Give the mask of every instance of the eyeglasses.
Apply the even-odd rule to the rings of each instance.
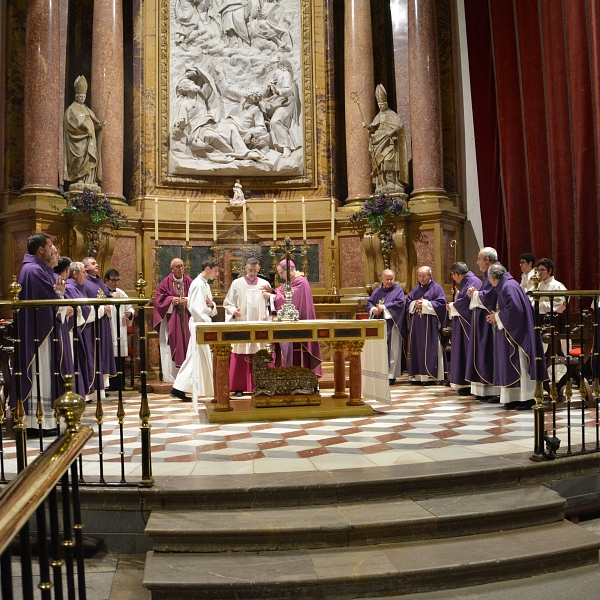
[[[110,283],[111,282],[115,282],[116,283],[120,281],[120,278],[111,278],[113,277],[109,278]]]
[[[184,265],[174,265],[170,268],[175,269],[183,269],[184,267]]]

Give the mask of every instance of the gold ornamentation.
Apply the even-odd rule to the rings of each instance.
[[[346,347],[348,350],[349,354],[354,355],[360,355],[362,352],[364,345],[364,341],[348,341],[350,342],[345,342]]]
[[[253,362],[254,396],[292,396],[300,394],[309,395],[318,393],[318,379],[314,372],[307,368],[292,366],[273,368],[268,366],[273,359],[266,350],[261,350],[254,355]]]
[[[230,355],[232,350],[231,345],[227,344],[210,344],[210,349],[214,356],[219,360],[229,360]]]
[[[334,352],[339,351],[343,352],[345,347],[345,343],[344,342],[336,341],[332,341],[331,343],[331,347]]]
[[[73,391],[73,375],[68,374],[64,376],[65,392],[55,401],[55,412],[57,416],[57,422],[59,422],[60,418],[64,418],[68,432],[74,432],[79,429],[81,418],[85,409],[85,400]]]

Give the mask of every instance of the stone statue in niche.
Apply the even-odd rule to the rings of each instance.
[[[371,124],[362,123],[370,135],[370,151],[372,159],[372,179],[375,185],[375,194],[403,194],[408,181],[408,166],[406,140],[403,123],[398,114],[388,107],[386,89],[379,83],[375,93],[380,112],[376,116]]]
[[[301,0],[170,0],[170,98],[169,175],[204,175],[208,174],[256,176],[273,175],[299,176],[304,173],[304,138],[301,89],[302,80],[301,31]]]
[[[239,179],[237,179],[233,187],[233,196],[229,203],[233,206],[242,206],[245,202],[242,185]]]
[[[100,121],[91,110],[85,104],[88,86],[85,76],[81,75],[74,81],[75,100],[65,111],[63,128],[64,144],[64,180],[70,182],[70,191],[81,191],[86,188],[96,193],[101,192],[100,185],[102,178],[101,152],[102,132],[107,121]]]

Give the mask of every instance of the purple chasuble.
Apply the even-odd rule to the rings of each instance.
[[[63,377],[68,374],[74,374],[74,368],[73,355],[69,333],[68,321],[65,315],[64,322],[57,313],[56,327],[57,326],[59,354],[59,371]],[[59,379],[59,385],[58,394],[61,395],[64,393],[64,386],[61,379]],[[73,384],[76,386],[77,382],[74,376]],[[55,274],[55,283],[58,278],[58,274]]]
[[[403,289],[396,283],[392,287],[387,288],[382,285],[376,289],[368,300],[366,306],[366,310],[370,313],[371,308],[376,307],[381,300],[392,317],[386,320],[387,328],[388,366],[391,354],[392,331],[395,326],[399,334],[402,330],[402,326],[405,314],[406,303]],[[405,349],[403,344],[403,350],[401,358],[402,362],[402,371],[404,370],[405,360]],[[384,314],[372,317],[376,319],[384,319]]]
[[[416,313],[408,315],[409,323],[409,336],[408,340],[409,350],[409,364],[408,369],[409,375],[420,375],[432,377],[438,380],[438,352],[440,340],[440,331],[445,324],[447,315],[446,298],[443,288],[431,279],[425,286],[418,284],[409,294],[406,301],[407,311],[413,301],[423,298],[430,302],[436,314],[432,315],[423,313],[420,315]],[[444,369],[445,367],[445,354],[444,356]]]
[[[168,329],[168,341],[172,358],[177,368],[181,367],[185,359],[189,340],[189,324],[190,314],[187,308],[180,306],[174,306],[172,313],[167,313],[174,297],[187,297],[192,280],[189,276],[183,274],[183,282],[177,282],[171,272],[159,285],[155,294],[153,316],[153,327],[159,334],[162,320],[166,317]]]
[[[113,335],[111,324],[107,314],[99,320],[100,353],[99,360],[99,371],[104,375],[115,376],[117,372],[114,354]],[[88,298],[111,298],[112,294],[98,276],[92,276],[88,273],[84,285],[85,292]]]
[[[494,338],[493,325],[487,322],[486,316],[496,308],[497,291],[490,283],[486,271],[479,292],[479,297],[485,308],[473,308],[471,319],[471,332],[467,352],[467,363],[465,375],[467,381],[489,385],[493,385],[494,377]]]
[[[534,321],[534,312],[531,303],[520,285],[510,274],[506,273],[501,279],[496,287],[497,293],[497,308],[504,328],[496,330],[495,341],[495,354],[494,385],[502,387],[520,387],[521,381],[521,372],[519,354],[519,348],[523,351],[529,363],[529,374],[532,380],[536,380],[536,362],[540,362],[540,373],[544,381],[548,377],[543,375],[546,369],[545,360],[535,361],[536,351]]]
[[[31,395],[33,379],[35,375],[35,347],[34,338],[39,340],[38,348],[47,340],[51,349],[51,365],[40,365],[40,369],[49,369],[54,374],[54,346],[52,339],[55,321],[52,308],[46,307],[36,309],[29,307],[19,309],[18,318],[19,356],[21,373],[20,382],[20,395],[24,402],[25,411],[28,415],[30,406],[35,413],[35,397],[32,402],[26,402]],[[54,289],[55,281],[55,275],[53,269],[34,255],[25,254],[18,281],[22,288],[19,294],[19,300],[56,300],[61,298]],[[10,405],[13,409],[16,405],[16,377],[12,377],[11,384]],[[55,387],[55,377],[52,377],[52,389],[50,395],[53,406],[58,391]],[[37,336],[35,327],[34,314],[37,310]]]
[[[452,318],[451,354],[450,375],[450,383],[461,385],[467,385],[468,383],[465,376],[466,372],[468,347],[471,330],[471,320],[473,311],[469,308],[471,299],[467,294],[467,290],[472,286],[479,290],[482,284],[482,280],[469,270],[460,283],[460,290],[452,306],[460,314]]]
[[[322,376],[320,344],[316,341],[289,343],[279,343],[276,355],[276,366],[300,366],[313,370],[318,376]],[[292,303],[298,311],[300,320],[315,320],[316,317],[310,284],[304,276],[297,275],[291,282],[292,296]],[[285,284],[277,288],[274,304],[275,310],[279,310],[285,303]]]
[[[76,327],[76,322],[77,306],[75,309],[75,313],[67,322],[68,330],[73,332],[73,338],[78,337],[79,341],[76,345],[74,338],[74,351],[77,355],[79,375],[80,382],[75,382],[76,386],[81,386],[76,389],[77,393],[83,396],[91,394],[94,390],[94,379],[95,369],[94,365],[95,355],[94,322],[88,323],[87,319],[92,309],[91,306],[80,306],[83,318],[87,321],[82,325]],[[74,299],[83,299],[87,297],[84,287],[72,278],[67,280],[65,292],[65,298]],[[102,381],[101,390],[104,387]]]

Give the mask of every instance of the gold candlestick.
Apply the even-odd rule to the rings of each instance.
[[[213,299],[217,298],[221,298],[223,294],[222,293],[220,287],[219,280],[219,276],[213,282],[211,287],[211,291]],[[219,255],[221,248],[219,245],[216,244],[210,248],[213,252],[215,261],[220,265]]]
[[[157,288],[159,284],[160,272],[159,253],[162,247],[159,243],[159,239],[155,239],[154,247],[155,251],[155,260],[153,268],[153,293],[155,293]]]
[[[302,255],[302,270],[304,274],[304,275],[308,280],[308,251],[309,247],[306,241],[305,239],[303,244],[301,253]]]
[[[273,258],[272,259],[272,269],[276,274],[277,270],[277,263],[278,265],[277,252],[282,248],[278,245],[277,245],[275,239],[273,243],[273,244],[270,248],[270,253]]]
[[[192,247],[189,242],[190,241],[186,241],[186,245],[182,247],[185,251],[186,256],[185,261],[184,269],[186,274],[190,276],[191,267],[190,256],[190,252],[192,248]]]
[[[331,251],[330,274],[330,286],[328,290],[328,296],[338,296],[338,293],[336,285],[336,278],[335,255],[335,250],[338,248],[334,245],[334,241],[332,239],[331,244]]]

